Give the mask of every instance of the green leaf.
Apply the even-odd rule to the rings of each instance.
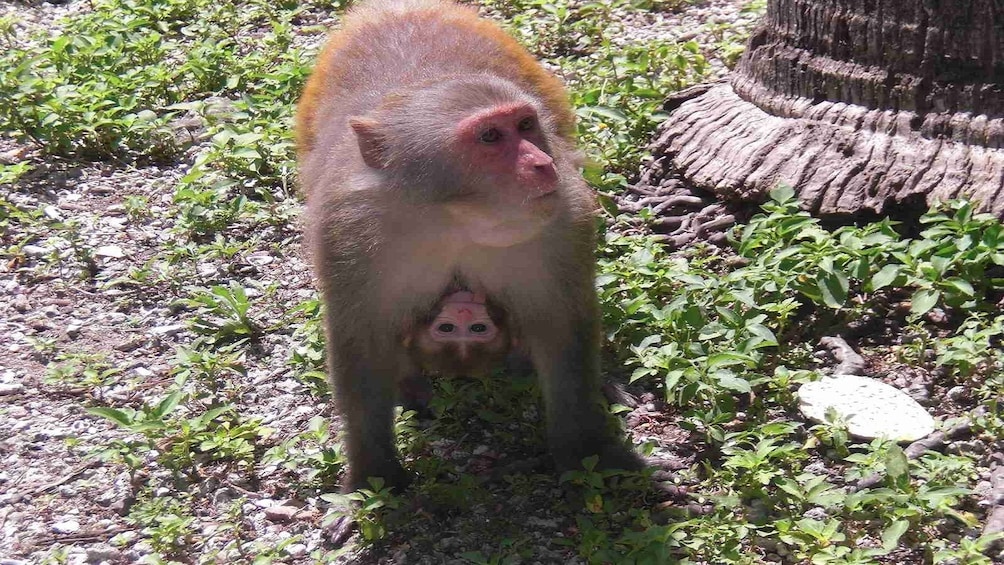
[[[904,478],[909,476],[909,467],[908,460],[902,448],[897,445],[893,445],[889,450],[885,458],[886,473],[890,478],[897,479]]]
[[[932,289],[919,289],[912,295],[911,302],[911,314],[918,316],[930,311],[938,302],[941,295],[940,291]]]
[[[845,274],[839,271],[829,273],[821,273],[817,278],[817,285],[821,293],[822,298],[825,305],[834,309],[838,309],[842,307],[847,298],[849,286],[848,280]]]
[[[727,367],[737,365],[743,365],[752,367],[756,365],[756,359],[751,356],[734,352],[726,352],[724,353],[718,353],[710,355],[707,360],[707,364],[709,371],[723,367]]]
[[[741,393],[748,393],[752,390],[749,382],[728,371],[720,371],[714,375],[714,377],[720,386],[726,389]]]
[[[231,156],[235,158],[240,158],[248,160],[256,160],[262,158],[261,154],[255,149],[250,147],[240,147],[235,149],[231,152]]]
[[[751,323],[746,326],[747,331],[753,335],[759,337],[762,341],[761,345],[766,344],[773,346],[778,345],[777,339],[774,333],[770,329],[763,325],[758,323]]]
[[[952,278],[944,282],[949,286],[953,288],[966,297],[971,297],[975,295],[975,291],[972,285],[966,280],[959,278]]]
[[[614,200],[608,195],[600,193],[597,197],[602,208],[611,218],[615,218],[620,214],[620,210]]]
[[[684,374],[684,370],[675,370],[668,373],[665,378],[665,389],[667,394],[675,390]]]
[[[901,266],[897,264],[887,264],[873,276],[870,282],[872,290],[878,290],[892,284],[900,274],[901,270]]]
[[[179,390],[175,390],[160,401],[151,414],[158,419],[162,419],[173,410],[180,403],[182,396],[182,392]]]
[[[602,117],[620,123],[628,121],[628,117],[619,109],[611,107],[601,106],[590,106],[588,107],[580,108],[577,113],[581,116],[585,117],[596,116]]]
[[[655,373],[654,369],[646,367],[638,367],[633,371],[631,376],[628,382],[632,383],[638,380],[649,376]]]
[[[781,183],[774,189],[770,191],[770,196],[773,201],[780,203],[785,203],[793,199],[795,195],[794,189],[789,184]]]
[[[88,413],[108,419],[122,427],[128,428],[134,423],[135,412],[131,410],[126,410],[107,407],[94,407],[86,409]]]
[[[901,537],[909,528],[909,521],[905,520],[897,520],[888,526],[882,533],[882,547],[887,552],[891,551],[896,548]]]

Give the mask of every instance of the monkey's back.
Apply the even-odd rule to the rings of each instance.
[[[412,85],[460,74],[486,73],[508,79],[545,101],[550,108],[561,109],[554,117],[560,134],[570,140],[574,131],[574,117],[562,83],[540,66],[529,52],[492,22],[479,18],[474,10],[441,0],[371,0],[359,4],[346,15],[342,29],[333,33],[322,51],[298,105],[296,123],[298,149],[302,159],[308,155],[319,139],[324,137],[324,147],[336,146],[348,131],[347,118],[363,114],[378,105],[385,95]]]

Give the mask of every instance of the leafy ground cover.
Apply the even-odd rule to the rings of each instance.
[[[670,253],[613,212],[606,219],[597,285],[604,305],[608,374],[633,395],[611,405],[640,449],[674,470],[651,477],[583,468],[557,479],[547,468],[533,380],[511,377],[437,382],[433,422],[402,413],[397,422],[399,448],[420,479],[410,492],[394,496],[377,484],[348,498],[331,494],[344,464],[323,372],[319,307],[301,251],[290,126],[294,103],[326,28],[337,23],[341,2],[271,2],[224,0],[99,0],[61,5],[5,4],[0,19],[0,281],[6,299],[0,303],[0,557],[14,563],[265,563],[270,562],[571,563],[992,563],[995,521],[1004,478],[998,403],[1004,382],[1004,227],[962,202],[948,203],[913,226],[887,221],[833,229],[800,212],[784,187],[723,248],[700,244]],[[482,11],[500,20],[569,83],[579,116],[582,145],[595,161],[586,171],[591,182],[611,200],[637,173],[666,93],[720,74],[735,59],[759,5],[727,0],[583,2],[485,1]],[[814,425],[798,415],[795,389],[837,364],[818,340],[839,334],[862,354],[867,374],[905,390],[936,416],[945,437],[925,450],[850,437],[840,420]],[[324,525],[345,512],[357,519],[358,531],[342,545],[328,538]]]

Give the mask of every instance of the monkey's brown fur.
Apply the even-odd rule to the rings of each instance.
[[[639,458],[609,431],[599,395],[599,311],[594,286],[595,198],[580,176],[573,138],[574,116],[561,83],[542,69],[521,46],[490,22],[478,19],[472,10],[436,0],[405,0],[398,2],[367,1],[353,9],[323,51],[298,107],[297,126],[302,181],[308,199],[307,234],[325,304],[329,362],[337,403],[343,415],[349,470],[344,486],[348,491],[366,485],[367,476],[380,476],[396,487],[409,482],[394,449],[392,417],[397,388],[420,370],[401,340],[431,313],[448,288],[478,289],[504,312],[507,324],[529,356],[541,382],[552,454],[561,468],[579,467],[582,457],[598,453],[602,467],[639,468]],[[514,111],[533,116],[537,148],[528,145],[527,155],[550,155],[558,181],[556,187],[539,190],[520,179],[535,177],[542,165],[512,164],[520,173],[499,173],[505,163],[494,157],[479,161],[485,147],[458,142],[457,124],[504,119]]]
[[[372,67],[359,69],[359,65],[341,65],[339,61],[361,61],[372,60],[365,52],[368,47],[363,39],[368,37],[391,36],[400,37],[418,29],[423,38],[442,46],[443,50],[423,49],[423,54],[432,56],[424,62],[430,67],[453,68],[458,57],[464,57],[464,67],[469,70],[508,78],[543,99],[548,107],[556,111],[559,134],[570,139],[574,135],[575,116],[569,104],[563,84],[541,67],[527,51],[494,23],[479,18],[474,9],[439,0],[380,0],[357,4],[345,20],[340,31],[331,35],[322,51],[297,107],[296,136],[298,150],[301,155],[310,151],[316,141],[318,126],[325,118],[325,103],[332,92],[357,90],[371,75],[380,74],[380,69]],[[448,39],[456,39],[456,43],[449,44]]]

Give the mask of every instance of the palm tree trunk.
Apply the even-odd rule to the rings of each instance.
[[[1004,217],[1004,67],[1004,2],[997,0],[768,0],[766,17],[750,41],[741,62],[729,80],[687,100],[672,99],[666,104],[672,115],[660,128],[653,146],[655,165],[642,179],[650,182],[669,168],[724,200],[759,201],[781,181],[793,186],[807,208],[822,215],[895,214],[904,206],[913,207],[963,195],[979,200],[983,209]]]

